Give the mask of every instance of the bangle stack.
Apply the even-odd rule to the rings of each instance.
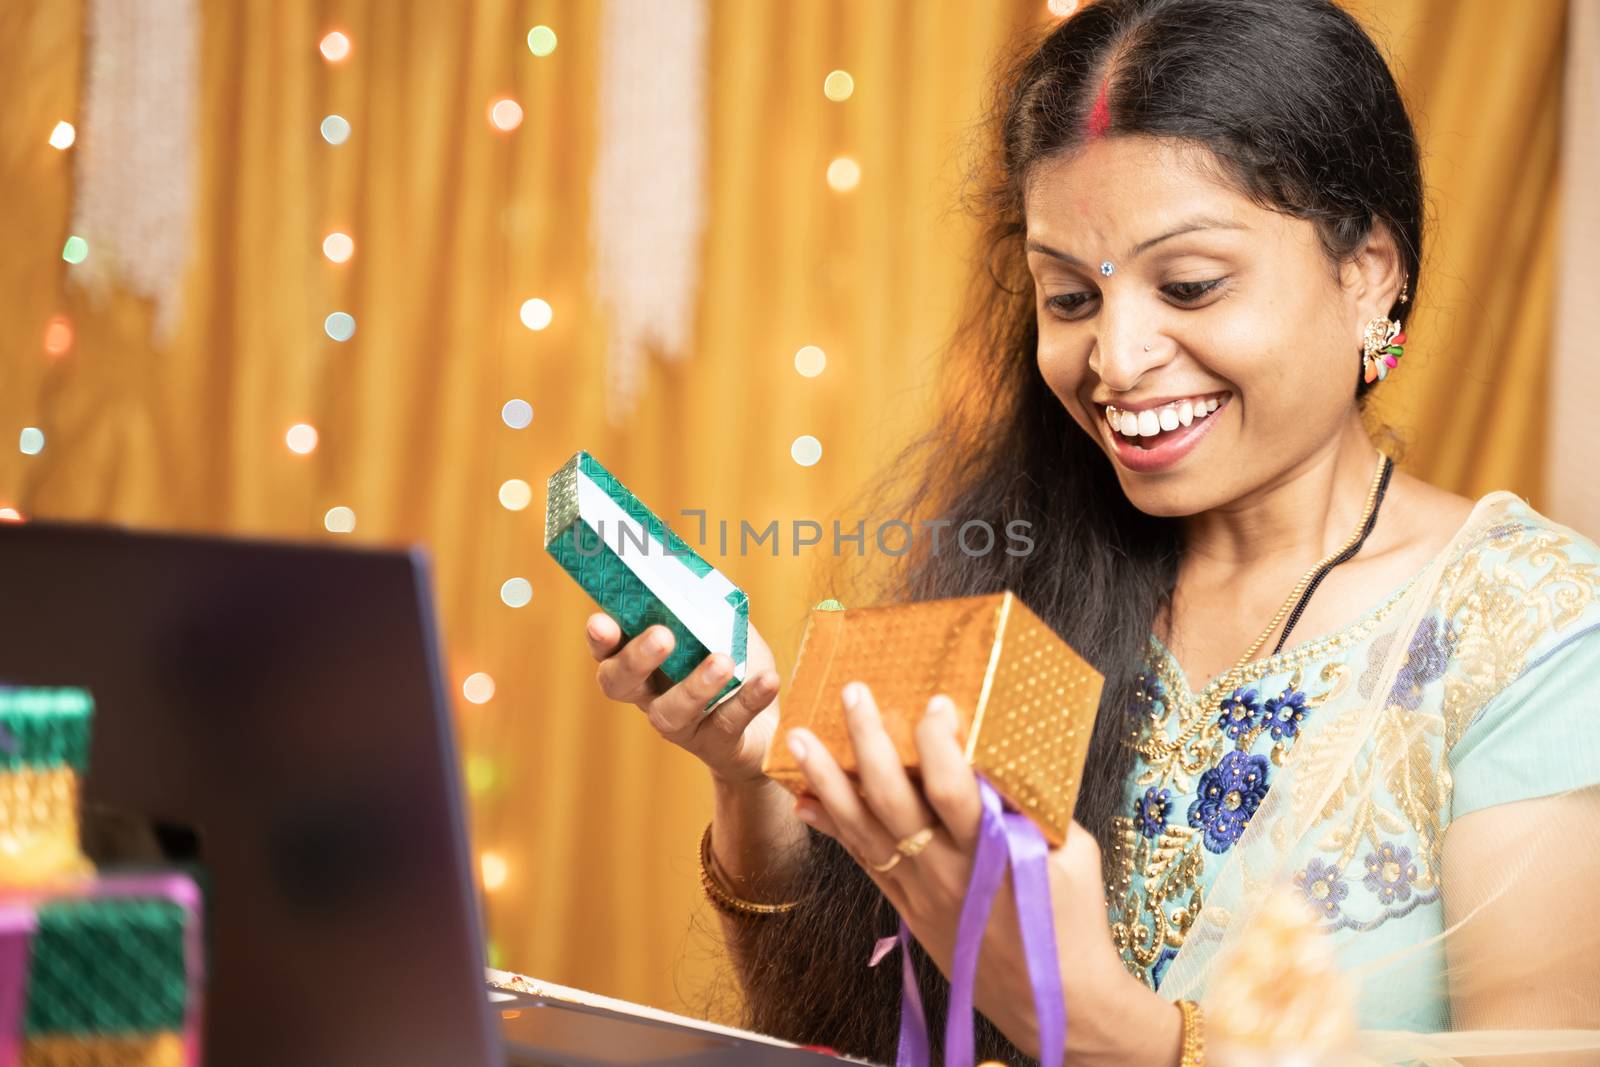
[[[1179,1067],[1204,1067],[1205,1059],[1205,1025],[1203,1011],[1196,1002],[1189,1000],[1179,1000],[1178,1005],[1182,1013],[1182,1040]]]
[[[712,825],[708,824],[700,840],[699,859],[702,887],[711,904],[725,914],[738,918],[767,917],[792,911],[798,906],[798,901],[768,904],[745,900],[727,889],[717,870],[711,846]]]

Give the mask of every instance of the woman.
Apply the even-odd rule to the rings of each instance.
[[[979,383],[930,438],[910,499],[953,521],[1031,522],[1031,555],[923,554],[907,565],[884,600],[1013,591],[1107,676],[1071,836],[1051,860],[1055,918],[1068,1012],[1067,1063],[1176,1065],[1195,1017],[1173,1000],[1202,1000],[1272,884],[1297,886],[1361,991],[1356,1013],[1373,1055],[1393,1057],[1584,1048],[1600,1018],[1591,972],[1600,934],[1594,837],[1600,722],[1581,699],[1600,670],[1600,550],[1503,493],[1472,502],[1393,471],[1362,426],[1362,402],[1403,366],[1404,321],[1421,276],[1422,194],[1415,134],[1388,68],[1357,24],[1327,0],[1100,0],[1061,24],[1006,74],[995,110],[993,172],[980,205],[991,230],[978,296],[963,336]],[[863,778],[858,795],[819,739],[799,729],[775,738],[778,681],[767,646],[752,634],[750,680],[709,718],[696,712],[729,673],[725,656],[669,691],[651,681],[671,639],[658,627],[623,645],[613,621],[595,614],[587,630],[605,693],[644,708],[653,727],[706,762],[717,785],[705,880],[726,918],[755,1028],[883,1061],[893,1059],[899,989],[895,968],[866,969],[863,958],[902,915],[916,938],[924,997],[938,1020],[979,817],[978,787],[956,744],[948,700],[935,700],[918,730],[922,787],[907,779],[862,686],[841,694]],[[1014,1063],[1041,1053],[1016,920],[1002,894],[981,952],[979,1054]],[[759,773],[769,743],[791,745],[811,786],[799,804]],[[1430,1045],[1394,1043],[1402,1031],[1437,1035]]]

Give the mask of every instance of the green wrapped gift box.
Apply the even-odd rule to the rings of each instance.
[[[0,897],[0,1063],[11,1063],[20,1050],[20,1062],[55,1062],[77,1049],[75,1062],[112,1062],[86,1055],[103,1045],[119,1050],[115,1062],[145,1064],[198,1063],[201,976],[200,897],[193,880],[178,873],[107,875],[47,893]]]
[[[0,893],[84,877],[92,869],[79,848],[79,781],[87,764],[94,704],[86,689],[67,687],[0,687]]]
[[[683,681],[706,656],[720,651],[735,663],[731,679],[706,705],[707,712],[738,689],[745,677],[748,624],[748,597],[697,553],[587,452],[579,451],[549,478],[545,541],[547,551],[632,638],[657,623],[671,629],[676,643],[661,669],[673,682]]]

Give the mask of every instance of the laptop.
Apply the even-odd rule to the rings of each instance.
[[[504,1063],[568,1067],[671,1064],[815,1065],[826,1059],[793,1046],[572,990],[486,979],[482,927],[426,562],[421,552],[258,541],[35,522],[0,525],[0,684],[85,686],[97,704],[82,808],[85,849],[101,865],[165,864],[192,867],[205,892],[204,1060],[229,1065],[496,1067]]]

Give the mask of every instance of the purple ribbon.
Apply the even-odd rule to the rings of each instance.
[[[1067,1020],[1054,932],[1047,866],[1048,847],[1036,825],[1024,815],[1006,810],[996,790],[979,774],[978,779],[982,808],[974,865],[960,917],[953,961],[946,1025],[945,1067],[972,1067],[975,1061],[973,999],[978,957],[994,898],[1009,866],[1012,872],[1014,895],[1036,1013],[1041,1067],[1060,1067],[1064,1054]],[[896,1067],[930,1067],[926,1018],[910,953],[910,934],[902,919],[897,936],[878,941],[869,965],[874,965],[898,943],[902,959],[902,1005]]]
[[[0,905],[0,1067],[15,1067],[20,1064],[32,937],[36,929],[36,919],[31,907],[8,903]]]
[[[902,1004],[896,1060],[896,1067],[928,1067],[930,1056],[927,1034],[926,1013],[920,994],[910,950],[911,936],[905,922],[900,920],[897,934],[878,940],[868,965],[874,968],[887,953],[898,947],[901,953],[902,989]]]

